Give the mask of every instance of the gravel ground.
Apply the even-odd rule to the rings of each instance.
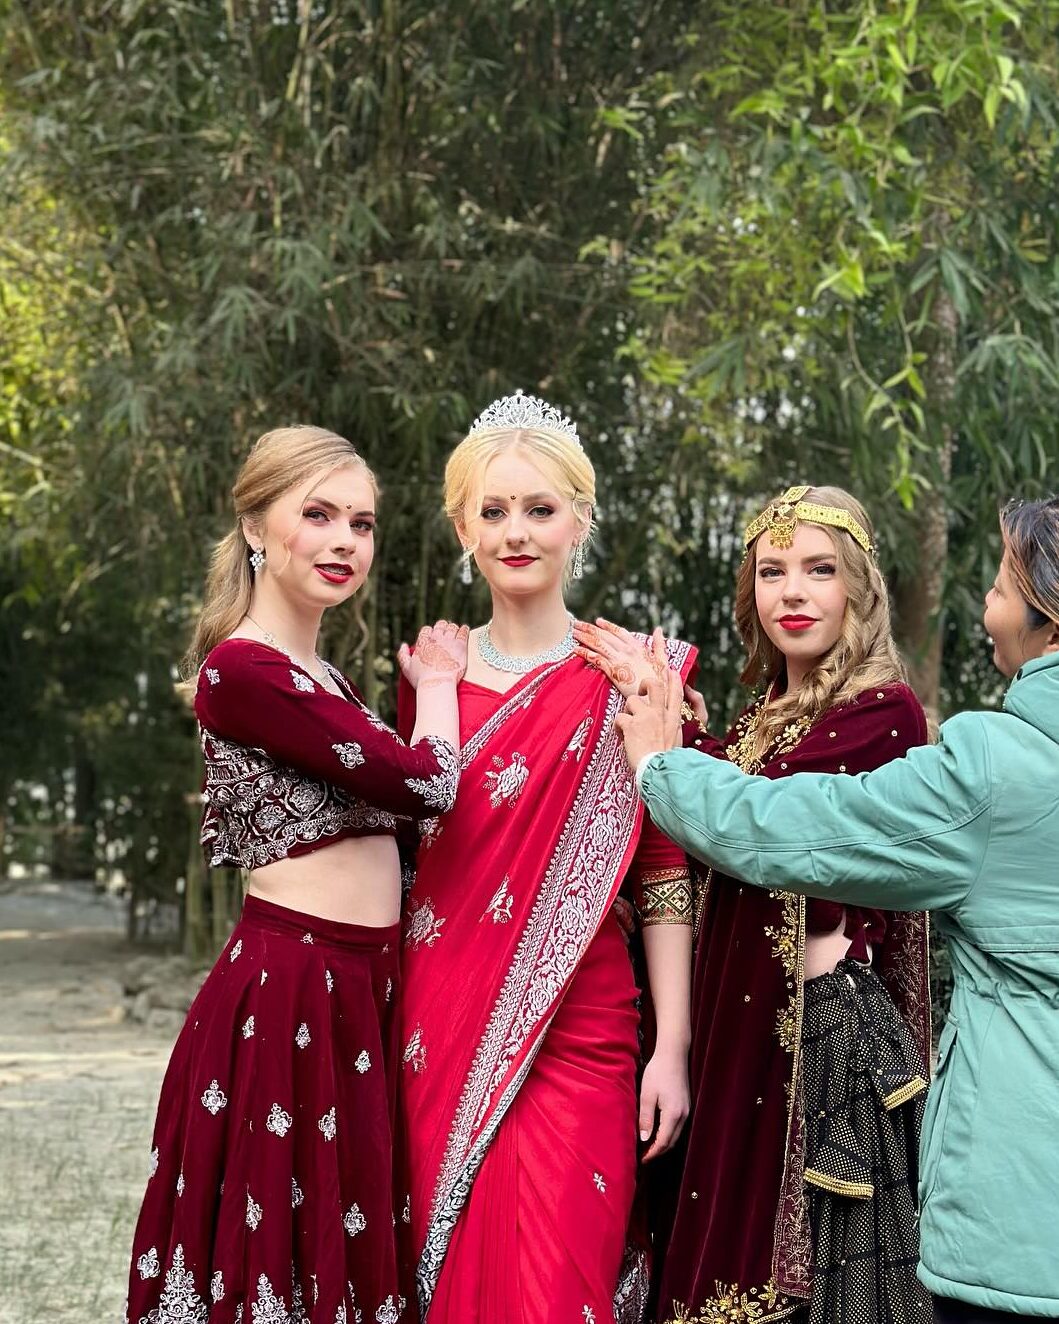
[[[123,937],[121,906],[86,885],[37,881],[0,884],[0,1324],[117,1324],[121,1320],[132,1231],[146,1179],[150,1136],[158,1090],[176,1031],[127,1021],[123,1013],[122,975],[132,955]]]

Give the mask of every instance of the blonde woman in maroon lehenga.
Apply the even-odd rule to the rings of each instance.
[[[408,1322],[407,1192],[394,1186],[400,879],[395,837],[397,816],[425,816],[451,806],[458,778],[455,685],[466,659],[466,632],[444,624],[423,632],[415,660],[402,653],[402,668],[415,694],[414,732],[407,746],[368,709],[353,683],[315,656],[320,617],[362,586],[372,563],[375,481],[350,442],[320,428],[297,427],[269,432],[257,444],[234,485],[235,527],[218,548],[191,658],[199,673],[195,701],[206,765],[203,842],[209,864],[242,867],[250,879],[241,919],[189,1012],[165,1075],[153,1138],[148,1185],[134,1238],[126,1319],[139,1324],[341,1324]]]

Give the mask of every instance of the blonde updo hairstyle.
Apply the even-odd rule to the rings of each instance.
[[[587,548],[594,534],[595,472],[587,455],[572,437],[543,428],[513,428],[505,427],[471,433],[455,448],[446,465],[444,488],[445,511],[468,550],[473,554],[481,542],[476,532],[486,491],[486,472],[491,461],[506,450],[517,448],[544,473],[560,497],[569,501],[581,530],[581,545]],[[564,576],[564,586],[569,580],[571,571],[568,563]]]
[[[241,468],[232,489],[234,527],[219,541],[212,554],[202,608],[192,642],[185,659],[185,675],[193,677],[212,648],[232,633],[251,606],[253,578],[249,563],[250,550],[243,529],[244,521],[251,526],[260,525],[273,504],[291,490],[304,485],[306,497],[331,471],[352,464],[362,469],[377,497],[378,489],[374,475],[352,443],[328,429],[298,425],[271,430],[258,439]]]
[[[758,731],[757,752],[758,758],[772,745],[788,724],[804,716],[815,722],[827,709],[849,702],[863,691],[906,680],[906,671],[892,637],[888,588],[873,554],[866,552],[848,531],[821,524],[835,547],[837,572],[846,588],[847,600],[841,636],[808,673],[800,686],[766,707]],[[766,634],[756,608],[755,591],[758,549],[763,532],[749,548],[736,580],[735,620],[748,655],[740,680],[753,688],[774,681],[784,668],[784,655]],[[850,512],[874,544],[874,535],[869,517],[859,502],[842,488],[826,486],[810,488],[801,500]]]

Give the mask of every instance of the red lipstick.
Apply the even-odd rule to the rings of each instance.
[[[792,632],[803,631],[817,623],[816,618],[798,615],[790,615],[779,618],[779,625],[784,629]]]
[[[326,582],[336,585],[345,585],[353,576],[353,568],[345,563],[329,563],[325,565],[318,565],[314,567]]]
[[[524,555],[511,557],[501,558],[503,564],[516,568],[525,566],[534,563],[537,558]]]

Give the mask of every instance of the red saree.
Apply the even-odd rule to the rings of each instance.
[[[636,854],[644,814],[613,721],[624,701],[603,675],[574,658],[538,669],[502,696],[465,683],[461,688],[461,784],[454,809],[425,828],[406,920],[402,1005],[403,1093],[421,1313],[432,1324],[517,1324],[557,1319],[606,1324],[640,1311],[646,1298],[645,1257],[625,1253],[636,1175],[636,1085],[638,1012],[631,965],[611,909]],[[689,645],[670,644],[671,663],[687,676],[695,656]]]

